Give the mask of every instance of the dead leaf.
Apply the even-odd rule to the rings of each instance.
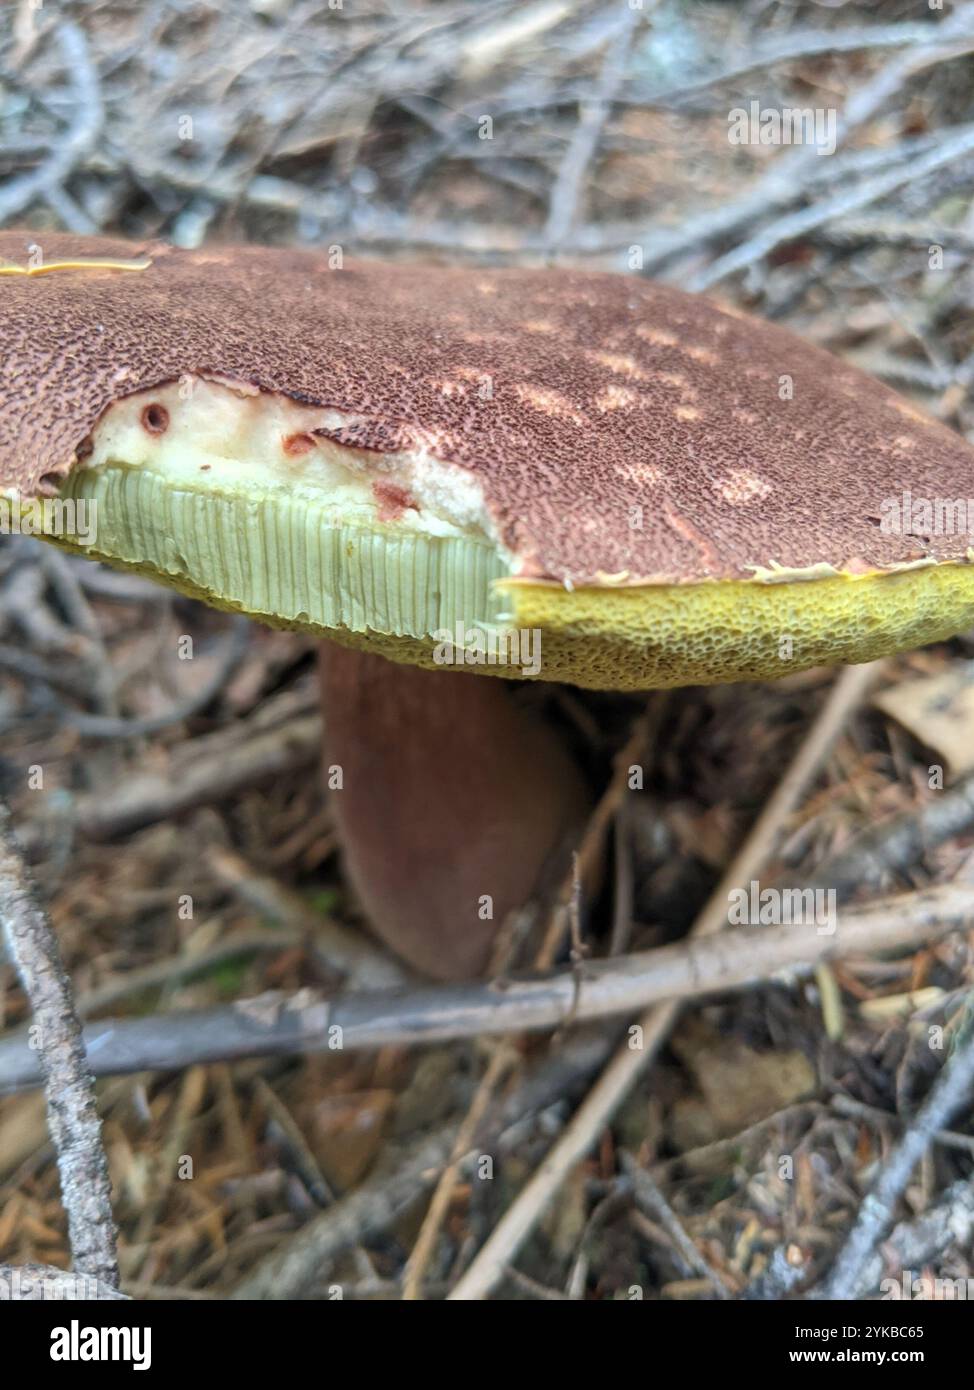
[[[945,672],[901,683],[879,693],[873,698],[874,705],[899,723],[919,741],[942,758],[954,777],[974,770],[974,669],[967,663],[958,663]]]
[[[374,1090],[352,1094],[326,1097],[314,1105],[312,1120],[312,1143],[316,1156],[327,1179],[341,1194],[355,1186],[371,1165],[383,1142],[386,1120],[395,1097],[392,1091]]]
[[[674,1037],[673,1048],[692,1073],[703,1098],[680,1102],[676,1108],[679,1116],[686,1122],[684,1128],[700,1143],[704,1128],[712,1128],[711,1139],[732,1136],[763,1118],[813,1095],[817,1088],[817,1075],[813,1064],[803,1052],[780,1050],[758,1053],[742,1042],[722,1037],[705,1025],[685,1029],[682,1036]],[[703,1125],[705,1115],[710,1124]]]

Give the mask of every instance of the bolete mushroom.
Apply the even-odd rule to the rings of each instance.
[[[513,702],[500,674],[624,690],[773,677],[815,665],[857,662],[949,636],[974,624],[974,553],[968,533],[917,522],[917,504],[967,496],[974,450],[883,385],[779,328],[642,278],[567,270],[471,270],[407,264],[347,263],[314,251],[221,246],[195,252],[69,236],[0,232],[0,489],[11,502],[57,499],[62,530],[51,538],[110,563],[136,569],[214,605],[326,638],[322,677],[328,762],[341,768],[335,806],[349,871],[375,929],[416,966],[443,977],[482,971],[499,924],[524,898],[587,802],[585,783],[551,730]],[[70,530],[69,504],[95,504],[97,525]]]

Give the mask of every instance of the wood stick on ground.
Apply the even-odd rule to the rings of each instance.
[[[863,1119],[877,1126],[885,1128],[890,1126],[901,1132],[909,1122],[903,1115],[885,1111],[879,1108],[865,1104],[843,1094],[833,1095],[830,1101],[831,1109],[842,1115]],[[933,1136],[934,1142],[944,1147],[961,1150],[974,1158],[974,1136],[963,1134],[949,1130],[937,1130]]]
[[[234,615],[221,641],[214,669],[200,687],[188,695],[179,699],[163,712],[141,718],[126,718],[67,711],[64,722],[77,729],[85,738],[101,740],[136,739],[157,733],[187,720],[204,709],[221,693],[242,662],[248,650],[252,628],[250,621],[241,615]]]
[[[259,873],[242,856],[218,844],[205,853],[206,861],[218,879],[243,902],[260,914],[295,932],[302,932],[319,965],[344,976],[344,986],[364,990],[388,989],[409,984],[410,973],[374,939],[341,923],[333,917],[310,906],[296,890],[287,887],[272,875]]]
[[[449,1298],[456,1301],[487,1298],[576,1164],[583,1159],[614,1112],[656,1054],[679,1015],[678,1000],[653,1006],[639,1019],[642,1048],[633,1048],[627,1038],[537,1171],[507,1211]],[[819,770],[852,711],[858,706],[878,672],[881,662],[843,669],[805,741],[694,925],[692,936],[711,936],[726,925],[729,892],[749,881],[764,865],[781,835],[784,823]]]
[[[301,1128],[285,1104],[266,1080],[259,1075],[254,1078],[254,1092],[266,1112],[269,1127],[276,1128],[278,1136],[287,1151],[290,1163],[313,1200],[320,1206],[326,1208],[333,1205],[336,1198]],[[357,1277],[365,1282],[374,1281],[378,1278],[374,1265],[364,1248],[360,1244],[352,1247],[352,1257],[356,1266]]]
[[[872,1188],[863,1201],[858,1217],[836,1261],[831,1274],[818,1296],[832,1300],[847,1300],[855,1298],[863,1270],[894,1218],[896,1207],[916,1167],[936,1138],[974,1090],[974,998],[973,994],[967,1003],[967,1015],[957,1037],[953,1052],[922,1106],[884,1165]]]
[[[580,104],[579,116],[565,156],[561,163],[551,192],[548,217],[544,235],[551,249],[556,250],[568,235],[577,212],[587,171],[594,158],[616,94],[623,82],[634,35],[642,17],[636,7],[625,18],[619,32],[610,45],[596,89],[591,99]]]
[[[738,80],[760,69],[815,55],[897,48],[907,49],[909,55],[927,58],[924,48],[941,44],[948,35],[958,32],[960,13],[934,24],[910,23],[866,26],[859,28],[823,30],[797,29],[781,34],[772,33],[754,43],[749,52],[737,51],[717,72],[698,78],[693,76],[653,96],[656,101],[666,97],[684,99],[720,84]],[[966,22],[971,23],[970,6],[960,6],[961,13],[967,9]]]
[[[618,1156],[632,1184],[637,1206],[650,1218],[659,1222],[666,1232],[680,1256],[693,1271],[711,1284],[718,1299],[727,1300],[732,1296],[724,1281],[703,1256],[684,1228],[663,1193],[649,1173],[640,1165],[632,1154],[622,1150]]]
[[[974,885],[947,884],[844,911],[834,935],[820,935],[815,926],[736,927],[707,942],[687,942],[541,975],[492,982],[326,997],[309,987],[291,995],[274,991],[233,1005],[88,1024],[83,1035],[95,1075],[129,1074],[143,1070],[172,1070],[203,1063],[332,1050],[338,1037],[345,1052],[550,1029],[631,1013],[650,1004],[687,1000],[769,981],[783,971],[805,975],[818,961],[917,946],[935,941],[949,931],[969,928],[974,912]],[[42,1073],[23,1033],[0,1039],[0,1094],[38,1085]]]
[[[943,843],[969,831],[974,824],[974,775],[970,775],[946,790],[935,793],[927,803],[884,820],[860,834],[845,848],[827,857],[803,883],[803,887],[833,887],[839,901],[864,888],[880,891],[893,875],[902,874]],[[776,887],[793,880],[793,874],[777,875],[771,882]]]
[[[94,1092],[69,981],[63,967],[54,930],[39,904],[14,840],[8,808],[0,801],[0,924],[2,935],[32,1009],[38,1058],[44,1075],[50,1133],[55,1148],[75,1270],[115,1289],[118,1283],[116,1233],[111,1206],[111,1187]]]
[[[627,796],[629,771],[633,764],[644,763],[648,739],[658,728],[667,693],[658,693],[634,723],[628,739],[614,757],[612,776],[588,820],[571,867],[565,875],[540,948],[534,964],[539,968],[549,967],[556,958],[568,927],[570,907],[578,879],[585,882],[596,872],[607,834],[617,810]]]
[[[381,1170],[318,1216],[280,1246],[237,1286],[231,1297],[244,1300],[290,1300],[309,1290],[310,1285],[323,1282],[333,1259],[354,1246],[375,1237],[408,1213],[430,1188],[437,1174],[449,1160],[458,1127],[451,1125],[418,1141],[399,1156],[394,1172]]]
[[[863,1266],[854,1297],[859,1298],[875,1297],[883,1278],[895,1275],[897,1269],[914,1274],[927,1270],[932,1260],[940,1256],[951,1246],[967,1251],[974,1233],[974,1186],[966,1179],[961,1179],[942,1192],[935,1203],[913,1219],[897,1224],[882,1245]],[[964,1298],[967,1285],[966,1280],[948,1281],[953,1286],[953,1297]],[[952,1293],[945,1291],[944,1296],[948,1300]],[[911,1280],[910,1295],[914,1294]]]
[[[321,1285],[334,1259],[354,1245],[382,1233],[421,1200],[452,1156],[460,1126],[451,1121],[396,1155],[393,1163],[381,1158],[378,1169],[358,1187],[273,1250],[233,1291],[232,1298],[288,1300],[307,1293],[314,1284]],[[604,1030],[583,1030],[536,1065],[504,1103],[497,1128],[502,1130],[491,1151],[503,1151],[509,1144],[513,1126],[576,1090],[604,1061],[613,1046]],[[467,1153],[461,1161],[464,1169],[474,1155]]]
[[[471,1147],[498,1084],[519,1058],[516,1049],[504,1042],[495,1052],[481,1081],[471,1105],[458,1133],[448,1166],[441,1175],[407,1264],[403,1281],[402,1298],[405,1302],[422,1298],[422,1283],[461,1171],[463,1157]]]
[[[298,768],[311,766],[321,747],[321,722],[318,714],[300,713],[271,727],[263,726],[254,715],[225,731],[188,740],[173,758],[172,766],[163,773],[151,771],[134,774],[116,787],[102,789],[79,798],[74,807],[74,823],[87,840],[101,841],[124,835],[203,806],[239,795],[245,788],[283,776]],[[42,832],[36,822],[18,828],[18,838],[28,851],[34,851],[42,840]]]
[[[643,273],[655,274],[670,260],[754,226],[758,221],[807,195],[817,156],[812,146],[795,149],[775,160],[768,172],[739,199],[710,209],[686,221],[678,230],[657,234],[656,244],[644,260]],[[932,63],[948,60],[965,52],[964,29],[971,22],[967,5],[937,27],[936,34],[941,46],[914,47],[898,54],[861,89],[850,96],[836,130],[837,149],[847,144],[850,136],[881,111],[888,110],[899,90],[916,72]],[[830,159],[822,180],[825,186],[833,185],[845,172],[841,157]],[[889,151],[880,156],[885,161]]]

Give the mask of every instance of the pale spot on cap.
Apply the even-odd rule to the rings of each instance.
[[[595,350],[588,350],[586,354],[591,360],[619,374],[633,380],[644,381],[648,379],[646,374],[640,367],[634,358],[628,355]]]
[[[707,365],[716,365],[719,359],[717,354],[707,348],[697,345],[691,345],[683,349],[689,357],[695,361],[703,363]]]
[[[601,412],[605,412],[622,409],[632,406],[637,400],[635,393],[625,387],[615,384],[611,384],[597,396],[594,402],[595,408]]]
[[[659,372],[656,377],[661,382],[678,389],[690,400],[695,400],[698,396],[698,391],[682,374],[675,372]]]
[[[714,483],[714,488],[726,502],[735,505],[745,504],[768,496],[773,490],[770,484],[746,469],[731,469],[725,476]]]
[[[656,487],[663,483],[665,478],[664,472],[659,466],[648,463],[637,463],[633,462],[625,465],[620,471],[621,476],[633,483],[647,487]]]
[[[501,345],[509,345],[511,340],[508,334],[490,331],[478,332],[463,332],[460,336],[464,342],[477,346],[494,344]]]
[[[544,414],[564,420],[568,420],[579,426],[586,424],[585,417],[577,411],[569,399],[554,389],[527,383],[516,383],[513,389],[522,402]]]
[[[430,384],[443,395],[449,397],[460,395],[465,395],[468,389],[465,383],[447,379],[439,381],[433,380]]]
[[[639,338],[656,346],[676,346],[678,342],[677,336],[666,330],[645,325],[637,325],[634,331]]]

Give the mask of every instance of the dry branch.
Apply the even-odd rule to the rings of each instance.
[[[44,1077],[49,1127],[56,1152],[73,1260],[77,1272],[114,1287],[118,1284],[115,1229],[111,1207],[111,1188],[94,1091],[69,982],[63,968],[54,931],[39,904],[15,843],[7,807],[0,801],[0,926],[7,949],[32,1007],[36,1052],[26,1049]]]
[[[423,1199],[453,1155],[461,1125],[451,1121],[428,1136],[416,1141],[404,1152],[383,1159],[377,1172],[283,1243],[238,1285],[232,1296],[238,1299],[293,1299],[325,1281],[331,1261],[357,1243],[381,1233]],[[603,1063],[613,1044],[615,1033],[585,1028],[538,1062],[504,1102],[492,1135],[478,1135],[478,1143],[489,1144],[491,1153],[505,1152],[516,1139],[516,1125],[567,1096]],[[460,1168],[467,1173],[475,1154],[471,1149],[461,1157]]]
[[[30,172],[9,180],[0,192],[0,223],[9,221],[27,209],[38,199],[63,194],[62,184],[92,148],[101,130],[104,113],[97,70],[93,64],[84,32],[74,21],[61,18],[54,31],[60,48],[65,72],[70,76],[75,114],[74,123],[66,135],[58,140],[47,160]],[[82,222],[75,218],[71,230],[85,232],[96,230],[90,220],[82,214]]]
[[[883,1243],[883,1248],[868,1259],[862,1267],[853,1296],[859,1298],[875,1297],[883,1277],[890,1277],[897,1261],[902,1271],[917,1274],[928,1271],[930,1261],[940,1256],[952,1245],[961,1250],[969,1248],[974,1232],[974,1188],[969,1180],[961,1180],[948,1187],[933,1205],[914,1219],[896,1225]]]
[[[781,245],[817,230],[828,222],[875,203],[911,182],[915,182],[938,170],[974,156],[974,126],[968,126],[956,132],[950,139],[942,140],[934,150],[913,162],[838,193],[811,206],[783,216],[763,227],[744,243],[719,258],[693,279],[691,289],[706,290],[733,274],[745,269],[768,256]]]
[[[646,1216],[658,1221],[669,1237],[676,1251],[691,1270],[711,1284],[718,1299],[725,1300],[731,1296],[726,1284],[701,1253],[680,1222],[662,1191],[649,1173],[640,1166],[633,1155],[624,1150],[620,1152],[620,1161],[632,1184],[637,1207]]]
[[[90,1065],[96,1075],[126,1074],[144,1070],[173,1070],[202,1063],[287,1054],[361,1050],[557,1028],[766,982],[783,972],[806,974],[822,960],[920,945],[967,926],[974,917],[974,887],[945,885],[847,911],[834,936],[818,935],[813,926],[748,927],[727,931],[709,940],[685,943],[585,965],[538,976],[502,978],[492,982],[339,996],[330,1000],[307,988],[294,995],[272,992],[234,1005],[94,1023],[83,1031]],[[21,1034],[0,1040],[0,1094],[35,1086],[41,1077],[37,1059]]]
[[[125,782],[78,798],[72,814],[80,834],[92,841],[108,840],[239,794],[242,790],[301,768],[315,769],[321,746],[321,722],[318,713],[305,712],[304,700],[291,712],[295,702],[288,697],[278,697],[282,718],[268,726],[274,702],[269,702],[262,712],[224,731],[188,740],[175,750],[171,766],[166,772],[133,773]],[[41,838],[39,826],[34,822],[18,829],[18,839],[31,851]]]
[[[922,1106],[884,1166],[872,1188],[864,1199],[856,1222],[821,1293],[822,1297],[836,1301],[855,1298],[869,1260],[893,1220],[896,1207],[916,1167],[935,1139],[974,1091],[974,999],[973,995],[968,1001],[966,1017],[957,1036],[953,1053]]]

